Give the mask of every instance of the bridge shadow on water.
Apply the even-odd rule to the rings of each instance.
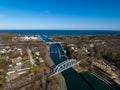
[[[63,77],[64,76],[66,83],[67,87],[68,85],[67,89],[70,90],[94,90],[93,87],[92,87],[87,83],[86,82],[78,73],[71,68],[68,69],[62,72]]]

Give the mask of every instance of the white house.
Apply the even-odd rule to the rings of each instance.
[[[38,57],[40,54],[40,52],[35,52],[35,53]]]

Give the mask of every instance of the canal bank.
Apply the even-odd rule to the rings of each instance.
[[[57,74],[57,77],[59,81],[59,86],[57,90],[67,90],[66,83],[63,76],[61,75],[63,74],[59,74],[58,76]],[[48,45],[46,48],[46,63],[48,63],[50,67],[54,65],[54,63],[50,57],[50,55],[49,51],[50,47]]]
[[[95,88],[94,83],[99,84],[103,87],[102,90],[112,90],[104,83],[103,82],[99,83],[98,82],[95,78],[94,80],[96,81],[94,82],[85,81],[88,79],[83,78],[81,75],[81,73],[79,74],[74,70],[71,68],[68,69],[62,72],[62,76],[63,75],[67,86],[67,90],[100,90],[99,87]],[[50,56],[55,65],[57,65],[62,62],[66,60],[68,59],[64,56],[60,58],[59,59],[59,54],[57,53],[50,53]],[[58,44],[52,44],[50,48],[50,52],[54,52],[58,51],[58,48],[60,50],[60,54],[63,55],[64,53],[60,45]],[[47,38],[43,36],[42,37],[43,41],[48,42],[53,42]],[[89,76],[88,74],[89,78],[91,78],[90,74]],[[94,85],[91,84],[92,82],[93,84]]]

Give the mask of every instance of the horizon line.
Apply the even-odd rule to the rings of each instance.
[[[8,30],[12,31],[13,30],[14,31],[21,30],[21,31],[25,30],[25,31],[30,30],[41,31],[46,30],[46,31],[48,30],[53,31],[57,31],[59,30],[64,31],[68,31],[66,30],[71,31],[120,31],[120,30],[111,30],[107,29],[107,30],[102,29],[104,30],[92,29],[94,30],[90,29],[91,30],[87,29],[0,29],[0,31],[10,31]]]

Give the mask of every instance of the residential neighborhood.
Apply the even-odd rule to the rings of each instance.
[[[25,85],[27,84],[28,85],[33,83],[33,80],[37,82],[35,83],[41,82],[41,85],[44,80],[46,81],[47,76],[49,73],[49,67],[47,63],[46,62],[46,44],[40,40],[37,39],[40,37],[36,36],[22,35],[16,35],[18,34],[12,36],[11,41],[9,40],[9,43],[5,43],[0,45],[0,78],[0,88],[4,90],[11,90],[19,88],[23,90],[27,90],[24,88],[28,88],[29,87]],[[35,85],[35,87],[38,87],[38,85]],[[40,80],[42,80],[43,81],[38,81]],[[45,76],[44,77],[44,78],[41,77]],[[52,83],[51,80],[50,83]],[[30,78],[25,78],[28,77]],[[42,79],[37,79],[40,78]],[[43,88],[45,87],[40,87]]]

